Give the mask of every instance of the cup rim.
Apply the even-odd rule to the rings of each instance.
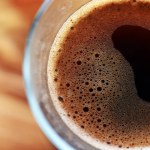
[[[58,134],[52,127],[49,123],[40,107],[40,106],[33,91],[31,83],[30,68],[30,47],[32,39],[33,34],[35,30],[40,19],[47,8],[47,6],[51,4],[52,2],[52,0],[45,0],[39,9],[34,19],[30,29],[29,34],[27,38],[25,50],[24,54],[23,67],[23,77],[25,86],[25,90],[28,102],[32,113],[37,123],[44,134],[48,139],[50,141],[59,149],[64,150],[75,150],[74,148],[58,135]]]

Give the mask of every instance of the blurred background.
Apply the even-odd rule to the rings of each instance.
[[[33,117],[27,102],[24,89],[24,85],[22,77],[22,65],[24,50],[25,45],[27,36],[32,22],[36,13],[43,1],[44,0],[0,0],[0,150],[55,150],[54,146],[50,143],[41,131],[35,121]]]

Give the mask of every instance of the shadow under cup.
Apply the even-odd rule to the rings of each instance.
[[[46,0],[41,7],[36,16],[31,29],[27,43],[24,60],[24,64],[23,68],[26,91],[30,106],[33,113],[37,122],[42,130],[50,141],[59,149],[64,150],[71,150],[75,149],[88,150],[86,149],[94,150],[95,148],[83,141],[70,130],[62,120],[58,114],[51,100],[47,83],[47,66],[50,48],[58,31],[69,16],[83,5],[91,0],[84,0],[80,1],[72,0],[66,0],[56,1]]]

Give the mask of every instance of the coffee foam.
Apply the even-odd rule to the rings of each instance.
[[[82,139],[97,148],[100,148],[104,150],[112,149],[129,149],[144,150],[149,149],[150,143],[150,105],[140,99],[137,94],[134,81],[134,75],[131,67],[118,50],[114,49],[111,37],[114,31],[119,27],[123,25],[133,25],[140,26],[144,28],[150,29],[150,3],[140,1],[122,0],[94,0],[87,4],[71,16],[64,24],[57,35],[50,51],[48,66],[48,83],[51,96],[56,109],[68,127]],[[144,18],[143,22],[140,18]]]

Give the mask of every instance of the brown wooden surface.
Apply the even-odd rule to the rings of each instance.
[[[43,0],[0,0],[0,150],[56,150],[53,146],[47,139],[44,135],[39,128],[32,115],[27,102],[25,94],[21,70],[22,70],[22,62],[24,50],[25,42],[31,23],[36,12],[40,6]]]

